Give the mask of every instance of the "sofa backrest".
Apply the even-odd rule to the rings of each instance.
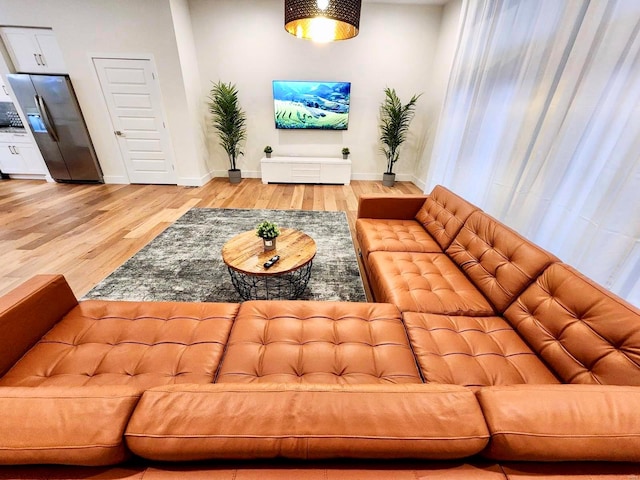
[[[517,296],[538,277],[545,268],[558,259],[485,213],[478,210],[470,215],[446,252],[449,256],[467,275],[474,284],[493,305],[498,312],[502,313]]]
[[[640,310],[604,289],[565,264],[559,263],[550,266],[504,313],[505,317],[532,348],[562,380],[568,383],[595,383],[621,385],[640,385]]]
[[[439,244],[444,251],[449,246],[462,227],[466,219],[478,208],[444,187],[437,184],[429,195],[423,205],[417,213],[415,217]]]

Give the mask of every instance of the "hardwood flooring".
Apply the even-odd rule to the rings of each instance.
[[[147,185],[75,185],[23,180],[0,180],[0,296],[34,275],[42,273],[62,273],[77,296],[82,296],[192,207],[292,209],[346,211],[355,244],[354,228],[359,195],[371,193],[402,194],[421,194],[420,188],[408,182],[397,182],[393,188],[383,187],[380,181],[354,181],[348,186],[289,185],[263,185],[260,179],[243,179],[239,185],[229,185],[227,178],[216,178],[201,188]]]

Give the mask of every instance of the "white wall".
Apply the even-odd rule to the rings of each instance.
[[[129,183],[91,59],[91,55],[134,55],[152,56],[158,69],[158,76],[163,97],[164,109],[175,157],[179,183],[192,184],[193,179],[203,178],[203,170],[194,138],[193,115],[186,106],[188,102],[174,30],[173,16],[168,0],[120,0],[98,1],[74,0],[0,0],[0,25],[52,27],[59,43],[95,147],[106,181]],[[188,28],[188,24],[182,21],[181,28]]]
[[[447,90],[448,83],[458,43],[461,24],[461,17],[462,0],[450,0],[444,7],[441,20],[437,46],[431,74],[432,86],[425,100],[428,121],[426,137],[427,141],[420,161],[416,167],[414,183],[422,188],[427,193],[431,191],[432,187],[427,180],[435,136],[437,132],[438,122],[443,106]]]
[[[297,39],[284,31],[282,0],[54,0],[0,0],[0,25],[53,27],[62,50],[107,182],[129,182],[90,56],[151,56],[156,63],[179,184],[202,185],[212,174],[225,176],[229,163],[209,125],[206,101],[212,80],[231,81],[239,87],[241,102],[248,115],[248,140],[240,165],[246,174],[259,176],[259,163],[264,145],[271,144],[278,155],[339,156],[342,146],[351,148],[354,179],[379,179],[385,168],[385,159],[379,150],[378,111],[386,86],[394,88],[405,102],[414,94],[422,93],[410,134],[395,169],[399,179],[416,180],[415,171],[421,169],[424,150],[431,140],[433,113],[429,98],[434,79],[432,65],[437,48],[442,6],[363,3],[360,34],[355,39],[323,45]],[[350,125],[346,132],[275,130],[271,84],[273,79],[294,80],[336,80],[352,82]]]
[[[192,22],[203,89],[202,99],[205,103],[212,81],[232,82],[238,86],[241,104],[248,114],[248,136],[244,156],[239,163],[244,175],[259,175],[259,163],[264,145],[271,145],[276,155],[331,156],[339,157],[342,146],[348,146],[351,151],[353,177],[357,179],[380,179],[386,165],[385,158],[379,151],[378,110],[387,86],[395,89],[405,102],[415,93],[427,92],[431,87],[431,67],[436,46],[442,6],[373,4],[363,3],[359,34],[355,39],[327,44],[317,44],[295,38],[283,30],[283,0],[189,0]],[[345,131],[291,131],[274,129],[272,80],[307,80],[348,81],[352,83],[349,128]],[[394,169],[400,179],[412,179],[426,142],[425,133],[427,129],[426,103],[421,97],[408,140]],[[229,165],[225,153],[217,144],[214,132],[209,128],[209,148],[216,175],[225,175]]]

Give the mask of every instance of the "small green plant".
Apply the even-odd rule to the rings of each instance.
[[[277,237],[280,235],[280,231],[278,227],[275,223],[265,220],[258,225],[256,231],[256,236],[267,239],[272,239]]]
[[[271,146],[267,145],[264,149],[264,153],[272,153],[272,151],[273,151]]]
[[[342,147],[342,154],[345,155],[349,155],[350,153],[350,151],[348,147],[344,147],[343,149]]]

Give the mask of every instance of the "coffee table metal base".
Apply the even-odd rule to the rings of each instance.
[[[233,284],[238,293],[243,300],[263,300],[286,299],[296,299],[300,297],[306,288],[311,275],[312,261],[298,269],[291,272],[274,275],[264,275],[260,276],[243,273],[227,267]]]

